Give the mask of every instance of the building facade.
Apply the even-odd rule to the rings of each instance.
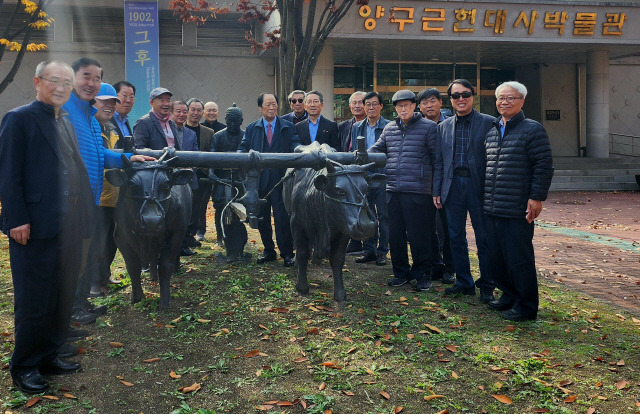
[[[388,102],[395,91],[407,88],[417,92],[427,87],[436,87],[443,93],[453,78],[468,78],[477,89],[476,110],[496,115],[494,91],[499,82],[517,80],[525,84],[529,90],[524,109],[526,115],[541,122],[549,133],[555,157],[579,157],[640,156],[640,4],[633,2],[608,2],[569,0],[451,1],[374,0],[363,6],[354,5],[333,32],[318,62],[312,81],[312,88],[322,90],[326,96],[325,116],[340,119],[349,118],[347,97],[356,90],[378,90]],[[259,116],[255,101],[258,92],[275,90],[278,56],[272,51],[253,56],[244,37],[246,30],[258,33],[265,30],[236,22],[239,15],[231,13],[199,27],[177,21],[168,8],[168,1],[160,0],[160,85],[169,88],[177,99],[194,97],[216,101],[222,110],[235,102],[245,111],[245,121]],[[38,34],[50,45],[46,52],[28,53],[16,78],[5,92],[0,107],[2,113],[33,98],[31,80],[37,63],[48,57],[70,62],[81,56],[89,56],[102,62],[107,83],[124,79],[125,58],[124,54],[123,1],[101,0],[89,3],[77,0],[58,0],[47,12],[56,20],[51,29]],[[0,74],[7,72],[13,56],[6,53]],[[148,108],[148,97],[139,95],[136,104]],[[382,113],[386,117],[394,116],[390,103]],[[0,18],[5,19],[11,5],[4,4]]]

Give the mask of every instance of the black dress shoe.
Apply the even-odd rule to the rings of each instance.
[[[84,308],[87,312],[92,313],[98,316],[101,316],[107,313],[108,308],[106,305],[96,306],[90,302],[86,302],[88,303],[85,303]]]
[[[376,261],[377,259],[376,255],[372,252],[368,252],[355,259],[355,263],[367,263]]]
[[[71,316],[71,321],[79,323],[81,325],[85,325],[90,324],[95,322],[99,315],[87,311],[84,309],[74,309],[73,313]]]
[[[480,301],[483,303],[487,304],[495,300],[494,293],[493,295],[494,289],[490,288],[481,288],[480,291]]]
[[[77,362],[71,361],[66,361],[57,357],[51,361],[45,363],[40,366],[40,372],[43,374],[58,375],[69,374],[77,372],[81,369],[81,364]]]
[[[33,370],[13,378],[13,384],[19,389],[24,392],[29,393],[40,393],[46,391],[49,387],[49,383],[42,376],[38,370]]]
[[[487,305],[492,309],[498,311],[504,311],[512,308],[513,304],[512,302],[503,302],[500,300],[493,300],[487,303]]]
[[[72,328],[70,327],[67,332],[66,340],[71,342],[76,341],[82,339],[84,339],[90,335],[89,331],[84,329],[78,329]]]
[[[526,321],[535,320],[537,316],[536,314],[530,315],[519,312],[512,308],[501,313],[502,317],[508,320],[515,321]]]
[[[387,259],[386,255],[378,255],[376,259],[376,265],[381,266],[387,265]]]
[[[65,342],[60,346],[57,351],[58,358],[69,358],[74,356],[78,354],[78,347],[75,346],[67,342]]]
[[[394,287],[398,287],[403,285],[409,282],[409,280],[405,278],[395,277],[394,278],[388,281],[388,286]]]
[[[289,256],[285,256],[287,257],[284,257],[284,266],[287,267],[291,267],[293,266],[295,262],[293,257]]]
[[[197,253],[191,250],[187,247],[185,247],[181,249],[180,255],[183,256],[191,256],[197,254]]]
[[[441,283],[444,284],[454,284],[455,282],[455,277],[452,273],[448,272],[444,272],[441,277]]]
[[[274,251],[269,253],[265,253],[260,257],[257,260],[257,264],[263,264],[268,262],[277,260],[277,256]]]
[[[196,240],[196,239],[192,237],[188,239],[187,243],[189,248],[194,247],[201,247],[201,242]]]
[[[457,284],[456,284],[452,287],[446,288],[444,292],[447,295],[462,295],[475,296],[476,294],[476,290],[475,286],[470,287],[468,288],[464,288]]]
[[[424,277],[419,280],[418,280],[416,285],[413,290],[420,291],[428,291],[430,288],[432,284],[430,277]]]

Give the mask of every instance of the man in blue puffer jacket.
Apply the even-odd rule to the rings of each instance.
[[[100,125],[94,116],[97,110],[92,105],[100,89],[103,72],[100,63],[93,59],[87,58],[80,58],[71,65],[74,72],[73,90],[69,99],[63,108],[68,113],[77,137],[80,153],[87,170],[96,206],[100,204],[103,185],[104,168],[122,168],[121,154],[104,149]],[[76,294],[74,301],[72,320],[81,324],[86,324],[94,322],[98,316],[106,312],[106,307],[95,307],[87,301],[90,288],[88,275],[82,274],[78,282]],[[92,242],[89,248],[87,261],[91,262],[104,247]],[[154,159],[144,156],[136,155],[131,157],[131,161],[141,161]]]
[[[495,119],[494,126],[486,135],[486,167],[484,201],[489,249],[488,266],[496,285],[503,293],[500,299],[489,302],[489,307],[501,311],[505,319],[519,321],[536,319],[539,301],[534,251],[532,242],[534,231],[534,221],[542,211],[542,202],[546,199],[554,172],[550,142],[544,127],[539,123],[524,116],[522,109],[527,92],[526,86],[514,81],[501,84],[495,91],[497,108],[501,116]]]
[[[400,90],[393,95],[392,101],[398,115],[394,122],[387,123],[376,144],[368,151],[387,154],[387,163],[384,170],[387,180],[386,186],[389,222],[389,242],[394,278],[389,282],[389,286],[400,286],[417,279],[416,290],[427,291],[431,284],[430,272],[432,267],[431,250],[431,235],[433,231],[433,220],[429,220],[427,214],[429,203],[432,203],[432,179],[437,130],[437,124],[422,117],[421,113],[415,113],[416,97],[411,90]],[[409,266],[407,240],[411,247],[413,265]]]

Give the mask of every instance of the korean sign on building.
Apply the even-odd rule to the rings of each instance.
[[[159,85],[159,39],[158,16],[158,2],[126,1],[124,6],[125,28],[125,43],[126,79],[136,86],[136,95],[144,102],[152,90]],[[130,117],[133,121],[148,112],[149,107],[141,103],[133,106]]]
[[[400,35],[416,37],[457,38],[488,38],[492,40],[529,39],[570,42],[575,41],[599,41],[640,40],[640,7],[594,6],[591,2],[581,5],[577,2],[570,4],[515,3],[499,2],[488,3],[400,0],[372,0],[368,4],[356,6],[351,13],[353,20],[349,19],[337,30],[344,31],[354,30],[359,34]]]

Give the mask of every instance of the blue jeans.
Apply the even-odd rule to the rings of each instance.
[[[486,225],[482,202],[483,198],[480,189],[471,188],[471,178],[454,175],[445,207],[449,231],[451,252],[456,276],[456,283],[464,288],[474,287],[474,280],[471,274],[470,267],[468,247],[466,235],[466,229],[467,211],[469,214],[475,235],[480,271],[480,278],[475,282],[475,286],[481,289],[486,288],[492,289],[494,286],[488,270],[488,249]]]
[[[371,207],[373,207],[378,223],[376,233],[369,239],[363,242],[363,250],[365,254],[373,253],[377,256],[386,256],[389,250],[389,228],[386,197],[386,191],[383,185],[382,187],[374,190],[369,190],[367,194],[367,199]]]

